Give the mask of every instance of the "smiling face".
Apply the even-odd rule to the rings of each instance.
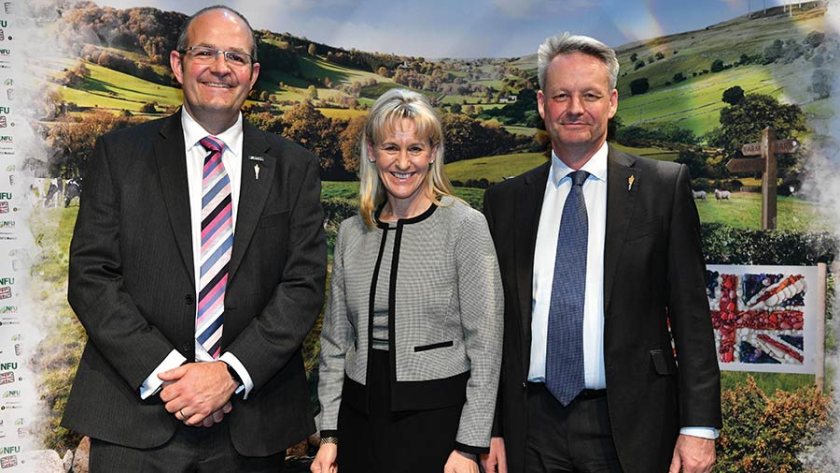
[[[373,145],[369,152],[377,169],[380,180],[386,190],[390,213],[399,218],[406,218],[418,215],[426,210],[432,201],[428,193],[428,184],[430,165],[433,161],[435,149],[427,137],[418,136],[415,122],[404,117],[383,133],[382,139]]]
[[[191,116],[208,131],[215,134],[225,130],[236,121],[241,107],[258,76],[260,67],[258,63],[247,65],[236,65],[226,62],[224,55],[217,55],[213,61],[208,64],[200,64],[191,57],[189,53],[174,51],[170,54],[170,62],[174,75],[183,88],[184,106]],[[247,25],[233,13],[223,9],[213,9],[193,19],[187,32],[187,47],[203,46],[223,50],[231,50],[250,54],[253,38]]]
[[[583,53],[575,52],[554,57],[548,67],[544,87],[537,93],[539,113],[545,122],[546,129],[550,136],[554,152],[567,164],[576,169],[597,151],[606,139],[609,119],[614,116],[617,109],[618,97],[617,91],[609,87],[609,76],[606,66],[599,58]],[[572,163],[580,164],[574,167]]]

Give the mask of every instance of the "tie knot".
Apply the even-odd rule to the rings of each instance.
[[[590,174],[587,171],[579,170],[578,171],[572,172],[568,174],[572,180],[573,186],[582,186]]]
[[[220,140],[212,135],[208,135],[200,140],[200,144],[209,152],[218,152],[222,151],[224,147],[224,143]]]

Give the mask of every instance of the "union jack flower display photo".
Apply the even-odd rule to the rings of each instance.
[[[806,302],[812,306],[810,294],[812,290],[806,273],[815,268],[797,268],[791,272],[788,267],[771,267],[761,268],[742,266],[730,271],[710,265],[706,272],[707,293],[715,336],[718,359],[722,369],[762,371],[809,372],[809,357],[813,328],[806,325],[817,325],[809,320],[817,316],[806,316]]]

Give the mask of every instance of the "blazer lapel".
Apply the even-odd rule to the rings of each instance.
[[[607,211],[604,262],[604,303],[605,317],[609,316],[609,308],[616,270],[624,245],[625,238],[633,212],[639,186],[643,185],[643,177],[638,169],[634,166],[636,159],[630,155],[614,150],[610,146],[608,156],[608,172]]]
[[[550,161],[524,176],[523,187],[517,195],[516,210],[515,249],[515,255],[517,274],[517,286],[520,306],[522,343],[522,358],[524,374],[528,372],[530,358],[533,269],[536,239],[539,220],[545,189],[550,167]]]
[[[190,211],[185,148],[180,112],[169,117],[154,141],[155,158],[162,194],[175,240],[191,282],[195,285],[192,246],[191,219]]]
[[[252,238],[265,204],[268,195],[275,177],[276,158],[267,154],[271,147],[262,132],[247,123],[243,123],[243,142],[241,184],[234,236],[234,241],[229,272],[229,280],[233,279]]]

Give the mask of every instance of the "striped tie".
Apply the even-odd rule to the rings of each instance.
[[[232,206],[230,180],[222,162],[222,152],[225,144],[214,136],[208,136],[199,141],[208,152],[204,162],[202,186],[202,200],[200,289],[198,311],[196,322],[196,339],[214,359],[219,357],[221,350],[221,340],[223,325],[224,299],[228,276],[228,266],[230,259],[233,241]]]

